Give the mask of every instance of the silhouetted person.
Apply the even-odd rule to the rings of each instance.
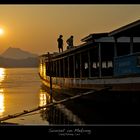
[[[73,36],[69,36],[71,37],[67,39],[66,43],[68,44],[67,49],[73,48]]]
[[[61,49],[63,53],[63,41],[62,37],[64,36],[60,35],[58,39],[57,39],[59,51],[60,53],[60,49]]]

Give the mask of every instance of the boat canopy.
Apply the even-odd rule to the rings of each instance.
[[[86,42],[95,41],[95,39],[98,39],[102,37],[107,37],[108,35],[108,33],[93,33],[95,34],[90,34],[82,39],[81,40],[82,42]]]
[[[119,37],[123,36],[134,37],[140,37],[140,20],[138,20],[136,21],[121,27],[115,30],[111,31],[108,35],[110,36]]]

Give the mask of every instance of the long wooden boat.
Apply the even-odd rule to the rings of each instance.
[[[39,74],[44,84],[49,87],[52,82],[52,88],[67,89],[99,89],[110,86],[112,91],[140,91],[140,20],[136,21],[129,24],[107,33],[97,33],[91,34],[82,39],[81,38],[82,44],[81,44],[70,49],[68,49],[63,52],[50,54],[49,52],[40,56],[40,65]]]

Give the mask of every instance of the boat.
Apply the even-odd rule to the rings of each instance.
[[[138,20],[133,22],[116,29],[110,32],[96,33],[91,34],[81,39],[81,44],[78,45],[59,53],[56,52],[52,53],[49,52],[40,56],[40,60],[39,73],[41,79],[44,85],[53,89],[93,89],[97,90],[102,89],[110,86],[112,91],[140,91],[140,20]]]

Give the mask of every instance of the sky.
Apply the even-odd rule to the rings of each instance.
[[[4,29],[4,34],[0,35],[0,54],[4,52],[7,48],[11,47],[15,48],[19,48],[26,51],[40,55],[49,52],[58,52],[57,41],[58,36],[61,34],[63,35],[64,45],[64,51],[67,45],[66,41],[72,34],[74,37],[74,45],[76,46],[82,43],[81,39],[87,36],[92,33],[98,33],[109,32],[132,22],[140,19],[140,5],[138,4],[132,5],[128,4],[124,5],[118,4],[120,5],[114,4],[115,5],[109,4],[110,5],[104,4],[105,5],[99,4],[85,4],[80,5],[76,4],[69,5],[65,4],[59,5],[52,4],[52,5],[47,4],[41,5],[37,4],[33,5],[7,5],[9,4],[4,5],[0,4],[0,29]]]

